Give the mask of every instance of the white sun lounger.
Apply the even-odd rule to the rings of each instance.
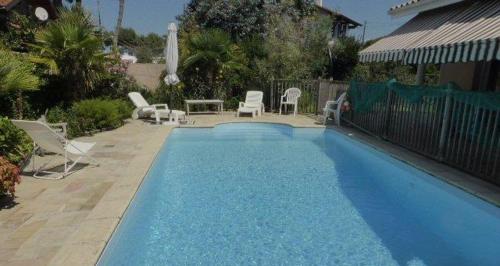
[[[135,119],[147,117],[149,118],[154,115],[157,124],[160,124],[160,119],[162,116],[169,116],[170,112],[167,104],[156,104],[150,105],[143,97],[140,93],[136,92],[131,92],[127,94],[137,108],[133,111],[132,118]]]
[[[237,113],[238,117],[240,113],[252,113],[252,117],[253,115],[252,109],[253,110],[255,110],[257,115],[260,116],[264,113],[263,95],[263,91],[247,91],[246,95],[245,102],[241,102],[240,101]]]
[[[89,143],[72,140],[68,140],[56,132],[45,123],[39,121],[11,120],[15,125],[25,131],[35,143],[35,147],[32,153],[34,177],[44,179],[61,179],[76,171],[71,171],[73,167],[85,157],[86,158],[96,166],[100,164],[88,154],[95,144],[96,143]],[[50,161],[42,165],[37,169],[35,165],[35,153],[38,147],[47,152],[51,152],[64,157],[64,172],[59,172],[49,171],[43,168],[51,162]],[[52,174],[52,176],[40,176],[39,173],[48,174]],[[54,177],[53,174],[59,174]]]

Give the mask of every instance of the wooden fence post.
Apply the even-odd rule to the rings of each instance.
[[[444,152],[446,141],[446,137],[448,132],[449,122],[451,110],[451,92],[450,83],[447,90],[445,104],[443,116],[441,132],[440,133],[438,149],[438,154],[437,158],[440,162],[444,160]]]
[[[321,82],[321,78],[318,78],[317,82],[316,97],[317,98],[316,101],[315,111],[315,115],[318,115],[318,110],[320,107],[320,98]]]
[[[273,113],[274,111],[274,97],[273,93],[274,89],[274,80],[271,80],[270,93],[270,112]]]

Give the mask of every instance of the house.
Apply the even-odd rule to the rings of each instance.
[[[137,59],[138,60],[136,56],[132,54],[133,55],[129,54],[127,51],[125,52],[120,55],[120,59],[123,61],[126,61],[133,64],[137,63]]]
[[[427,64],[437,64],[440,68],[440,83],[456,82],[462,89],[480,91],[500,91],[500,1],[496,0],[475,1],[471,0],[411,0],[389,9],[388,14],[395,17],[414,15],[407,23],[360,52],[360,62],[381,62],[396,61],[405,64],[418,65],[417,84],[421,84],[424,78],[425,68]]]
[[[361,26],[361,24],[350,18],[338,12],[332,10],[324,6],[323,5],[323,0],[315,0],[314,2],[316,9],[319,14],[332,17],[333,21],[332,30],[332,38],[336,38],[343,37],[347,36],[349,30]],[[272,4],[281,3],[281,0],[269,0],[265,2]]]
[[[4,24],[9,16],[12,12],[16,12],[24,15],[31,16],[41,22],[44,22],[51,19],[55,19],[57,16],[57,7],[62,6],[62,0],[0,0],[0,23]]]
[[[340,13],[323,6],[323,0],[315,0],[315,5],[319,14],[320,14],[332,17],[333,21],[332,30],[332,37],[335,38],[343,37],[347,36],[349,30],[354,29],[362,25],[361,24],[350,18]]]

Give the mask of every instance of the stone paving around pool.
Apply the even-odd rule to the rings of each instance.
[[[156,155],[173,127],[169,126],[159,126],[140,121],[131,121],[124,126],[118,129],[78,139],[97,143],[91,154],[101,163],[99,167],[87,166],[61,180],[40,180],[24,175],[22,182],[18,187],[14,206],[0,208],[0,265],[95,265],[108,240],[133,197]],[[257,118],[246,117],[236,118],[234,113],[225,113],[222,117],[217,115],[198,115],[189,117],[194,124],[186,126],[207,127],[223,122],[263,122],[284,123],[299,127],[323,127],[310,117],[298,115],[297,117],[268,114]],[[31,169],[28,165],[27,170]]]
[[[18,187],[14,206],[0,206],[0,265],[94,265],[112,234],[141,183],[155,157],[173,127],[164,125],[160,126],[140,121],[130,121],[124,126],[115,130],[96,134],[91,137],[79,138],[83,141],[97,142],[91,154],[102,164],[98,167],[88,166],[77,172],[57,181],[35,179],[26,175]],[[443,165],[417,156],[398,147],[355,133],[357,138],[391,152],[418,166],[422,164],[438,175],[446,175],[456,180],[455,184],[464,186],[474,193],[486,196],[500,204],[500,192],[475,179],[471,179],[466,175]],[[288,124],[297,127],[324,127],[313,117],[299,115],[295,117],[288,115],[280,116],[268,113],[261,117],[236,117],[234,113],[224,113],[224,115],[195,115],[189,117],[190,123],[181,127],[212,127],[219,123],[236,122],[263,122]],[[351,130],[339,129],[346,134],[352,134]]]

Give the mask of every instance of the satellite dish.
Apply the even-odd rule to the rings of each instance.
[[[35,16],[41,21],[46,21],[49,17],[48,11],[44,8],[42,7],[37,7],[35,10]]]

